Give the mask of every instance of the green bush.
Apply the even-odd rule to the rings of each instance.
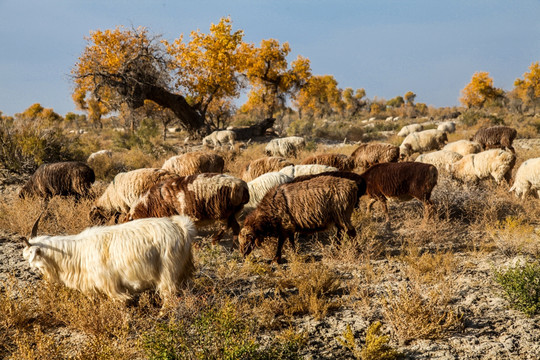
[[[268,347],[264,348],[257,342],[252,334],[256,333],[253,322],[242,317],[238,314],[234,305],[229,303],[219,308],[213,307],[198,314],[193,319],[184,319],[177,322],[173,321],[161,324],[143,336],[142,345],[149,359],[248,359],[300,359],[298,355],[302,342],[297,339],[273,343]]]
[[[514,308],[523,312],[529,316],[532,316],[540,312],[540,262],[536,261],[522,265],[520,264],[502,271],[495,270],[495,279],[502,287],[504,291],[504,295]]]

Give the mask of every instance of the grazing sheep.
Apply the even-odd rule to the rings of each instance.
[[[407,201],[415,198],[422,202],[424,206],[424,218],[427,219],[433,212],[433,204],[430,199],[432,191],[438,180],[438,173],[437,169],[434,165],[414,162],[401,162],[397,163],[383,163],[374,165],[361,175],[365,179],[367,184],[366,193],[370,198],[367,207],[369,213],[374,203],[378,200],[382,203],[386,219],[387,224],[390,224],[388,208],[386,203],[388,199],[393,198],[402,201]]]
[[[284,184],[274,188],[266,194],[254,211],[246,217],[244,224],[239,236],[240,251],[246,257],[256,246],[260,246],[265,237],[278,238],[278,242],[274,261],[281,262],[281,255],[283,244],[287,238],[294,248],[294,236],[295,232],[310,233],[326,230],[335,224],[340,235],[346,232],[349,236],[353,237],[357,234],[351,222],[351,215],[358,200],[356,183],[351,180],[329,176],[321,176],[295,183]]]
[[[353,151],[351,157],[354,161],[356,167],[364,170],[377,163],[392,162],[397,162],[399,157],[399,147],[385,143],[373,142],[375,143],[368,143],[360,144],[358,148]]]
[[[278,171],[287,166],[293,165],[294,164],[282,157],[264,157],[251,161],[246,168],[242,176],[242,179],[247,182],[251,181],[256,178],[266,173]]]
[[[470,154],[465,156],[460,160],[450,165],[450,174],[456,179],[466,182],[474,182],[491,177],[499,184],[503,178],[508,182],[510,181],[511,171],[515,163],[516,156],[511,152],[500,149],[493,149],[474,154]]]
[[[229,130],[216,130],[209,135],[203,138],[202,143],[205,146],[222,146],[228,144],[233,148],[236,137],[236,132]]]
[[[203,173],[222,173],[224,168],[224,159],[220,156],[218,154],[199,151],[200,152],[192,152],[174,156],[165,161],[161,169],[163,169],[180,176],[185,176]]]
[[[338,171],[337,168],[325,165],[311,164],[309,165],[293,165],[282,168],[279,172],[287,175],[293,178],[300,176],[307,175],[312,175],[321,173],[325,172],[329,172]]]
[[[130,212],[129,219],[137,219],[151,217],[165,217],[178,214],[189,216],[195,223],[198,228],[210,222],[218,221],[223,225],[222,229],[212,237],[214,244],[221,239],[227,227],[232,229],[234,236],[238,235],[240,228],[235,216],[249,200],[249,194],[248,185],[242,180],[228,175],[212,173],[206,173],[188,176],[175,176],[163,182],[152,187],[147,193],[134,203]]]
[[[454,122],[452,121],[445,121],[447,122],[443,122],[438,125],[437,130],[442,131],[448,133],[454,133],[456,129],[456,126]]]
[[[20,190],[19,195],[20,198],[35,196],[41,197],[47,199],[55,195],[68,196],[72,195],[78,198],[91,196],[91,187],[95,180],[95,175],[93,170],[87,165],[81,162],[72,161],[70,162],[61,162],[41,165]]]
[[[517,135],[516,129],[505,126],[494,126],[487,128],[479,129],[475,134],[470,140],[475,141],[481,144],[483,150],[494,148],[501,148],[509,150],[515,152],[512,144]]]
[[[354,167],[354,160],[350,157],[344,154],[323,154],[311,156],[303,160],[300,164],[317,164],[330,166],[336,168],[340,171],[352,171]]]
[[[265,151],[266,155],[271,156],[280,156],[285,157],[292,156],[296,156],[299,150],[303,149],[306,145],[305,138],[296,136],[290,136],[292,137],[279,138],[271,140],[265,147]]]
[[[89,156],[87,159],[87,163],[89,164],[99,158],[111,158],[112,156],[112,151],[110,150],[100,150],[98,151],[93,153],[89,155]]]
[[[398,132],[397,136],[404,137],[414,132],[419,132],[423,130],[423,125],[419,124],[411,124],[409,125],[403,126],[399,132]]]
[[[478,153],[482,151],[482,147],[479,143],[467,140],[459,140],[454,142],[446,144],[442,150],[452,151],[464,156],[470,154]]]
[[[32,237],[28,240],[24,239],[26,246],[23,251],[23,256],[29,263],[32,268],[36,268],[48,279],[85,293],[100,292],[115,300],[124,301],[129,300],[133,294],[152,288],[157,289],[163,301],[163,306],[176,295],[181,284],[190,278],[194,269],[191,248],[196,232],[192,221],[184,216],[173,216],[172,218],[152,219],[145,219],[119,225],[91,227],[76,235],[44,236],[36,237],[39,217],[32,231]]]
[[[118,218],[119,214],[128,214],[133,203],[154,185],[175,175],[163,169],[148,168],[144,168],[127,172],[117,174],[113,180],[108,186],[100,198],[97,199],[95,204],[91,210],[89,216],[93,223],[101,223],[112,217]]]
[[[245,204],[241,213],[242,217],[248,214],[254,210],[260,202],[266,193],[273,188],[282,184],[291,182],[294,179],[288,175],[278,172],[270,172],[262,175],[251,181],[247,183],[249,190],[249,202]]]
[[[295,177],[292,181],[292,183],[295,183],[313,179],[313,178],[323,176],[329,176],[351,180],[355,182],[357,186],[358,190],[357,194],[359,198],[366,193],[366,182],[364,178],[360,175],[356,173],[352,172],[342,171],[335,172],[325,172],[317,174],[311,175],[304,175]]]
[[[407,158],[411,155],[416,152],[420,153],[432,150],[440,150],[448,140],[446,132],[441,131],[434,129],[429,130],[426,130],[409,134],[403,141],[399,148],[400,154],[400,158],[403,159]]]
[[[442,150],[433,152],[419,155],[415,161],[433,165],[436,166],[439,171],[444,170],[449,172],[450,165],[455,162],[459,160],[463,157],[462,155],[452,151]]]
[[[518,169],[515,176],[514,182],[512,186],[509,191],[511,192],[514,191],[516,196],[520,197],[524,200],[529,193],[534,192],[534,195],[538,198],[540,198],[540,158],[531,158],[522,163]]]

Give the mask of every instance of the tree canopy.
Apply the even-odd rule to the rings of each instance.
[[[171,42],[151,35],[146,28],[129,29],[118,27],[112,30],[92,31],[87,39],[88,44],[72,70],[75,86],[73,98],[80,108],[88,112],[90,121],[99,125],[101,116],[111,111],[120,111],[125,104],[132,110],[142,107],[148,99],[162,108],[168,109],[180,120],[180,124],[191,133],[205,132],[223,125],[223,121],[234,109],[233,100],[239,97],[242,90],[249,86],[248,106],[262,106],[265,116],[272,117],[274,110],[286,101],[287,96],[294,96],[307,81],[311,75],[309,60],[300,56],[289,65],[287,59],[290,49],[288,42],[280,45],[276,39],[262,40],[260,47],[243,42],[243,30],[233,30],[231,20],[227,17],[211,25],[208,35],[199,30],[191,32],[189,41],[184,41],[183,35]]]

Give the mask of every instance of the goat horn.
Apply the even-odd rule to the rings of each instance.
[[[30,238],[32,238],[36,237],[38,228],[39,222],[42,216],[45,211],[43,211],[39,216],[35,222],[32,228]],[[29,245],[28,241],[25,242]]]

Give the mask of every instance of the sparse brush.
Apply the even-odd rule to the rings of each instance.
[[[389,345],[389,337],[387,336],[381,335],[381,322],[374,322],[368,328],[366,334],[365,344],[359,349],[350,325],[347,325],[346,331],[343,333],[342,338],[337,338],[338,342],[351,351],[356,359],[363,360],[391,360],[400,359],[405,356]]]
[[[75,234],[80,232],[91,225],[88,215],[94,201],[86,198],[76,202],[73,198],[56,196],[51,199],[46,207],[46,212],[40,222],[39,234],[55,235],[60,234]],[[12,203],[4,203],[0,204],[0,228],[25,236],[29,236],[33,224],[45,207],[42,199],[38,198],[21,199],[17,198],[12,200]]]
[[[394,333],[401,343],[407,343],[412,340],[417,339],[433,339],[440,338],[449,332],[459,330],[462,326],[462,317],[452,310],[449,304],[452,296],[451,287],[445,283],[440,283],[429,289],[423,289],[417,284],[412,284],[408,287],[406,284],[400,285],[396,291],[388,290],[385,296],[381,298],[382,310],[383,316],[385,320],[391,327]]]
[[[329,310],[337,307],[341,304],[336,300],[331,300],[331,294],[340,288],[341,281],[334,271],[322,264],[293,262],[286,273],[282,274],[282,279],[278,285],[282,290],[282,292],[289,291],[296,288],[297,294],[294,293],[287,298],[286,303],[287,308],[283,311],[285,315],[290,316],[309,313],[317,319],[323,319]]]
[[[526,223],[521,217],[515,217],[509,216],[503,221],[499,221],[493,225],[489,223],[486,227],[487,232],[495,244],[495,246],[507,256],[512,256],[520,254],[531,255],[537,258],[540,254],[540,237],[533,226]]]
[[[40,326],[35,326],[31,331],[17,331],[13,337],[15,340],[14,348],[8,359],[18,360],[59,359],[65,359],[67,354],[66,348],[64,344],[58,342],[52,335],[46,334],[43,332]]]
[[[501,285],[504,291],[504,296],[514,308],[521,311],[530,316],[540,313],[540,261],[535,261],[510,267],[506,270],[494,271],[495,281]]]
[[[431,283],[444,282],[446,278],[451,276],[456,266],[456,261],[455,256],[452,252],[432,253],[425,252],[420,255],[420,251],[418,247],[412,246],[407,249],[406,254],[401,256],[402,260],[407,264],[405,271],[408,277],[413,279],[422,283]]]

